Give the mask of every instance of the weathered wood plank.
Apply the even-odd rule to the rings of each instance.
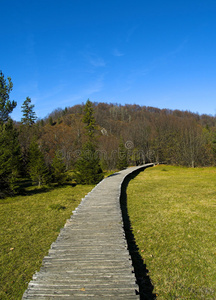
[[[48,255],[44,257],[42,266],[40,271],[35,274],[23,296],[23,299],[95,299],[139,299],[138,290],[129,253],[127,249],[127,243],[123,228],[122,215],[119,201],[122,182],[127,176],[141,168],[152,166],[152,163],[141,167],[137,167],[129,168],[105,179],[101,182],[83,199],[81,203],[75,210],[61,231],[56,241],[52,244]]]

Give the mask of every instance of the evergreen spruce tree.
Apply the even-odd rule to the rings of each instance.
[[[17,186],[16,185],[17,176],[18,176],[21,165],[21,152],[19,143],[17,130],[14,127],[13,122],[10,118],[6,124],[0,123],[0,197],[2,197],[6,194],[13,194],[16,190]]]
[[[30,126],[34,124],[37,118],[35,112],[33,111],[34,105],[31,104],[31,98],[27,97],[26,98],[26,99],[21,107],[22,109],[23,114],[23,118],[21,120],[22,124],[28,125]]]
[[[19,128],[19,138],[21,146],[22,152],[22,158],[23,162],[22,175],[26,176],[25,175],[29,172],[27,171],[28,165],[28,156],[29,148],[31,141],[36,134],[37,129],[36,126],[31,126],[35,123],[36,119],[36,115],[34,111],[33,112],[34,105],[31,105],[31,100],[28,96],[21,107],[23,114],[23,118],[22,116],[21,121],[22,125]]]
[[[122,139],[121,139],[119,144],[118,155],[117,164],[116,166],[118,170],[120,170],[124,169],[128,167],[127,154],[127,149],[126,149]]]
[[[76,164],[76,170],[75,174],[77,183],[82,184],[96,184],[102,180],[103,178],[103,172],[100,166],[100,161],[95,148],[94,144],[92,142],[88,142],[83,145],[82,149],[81,154]]]
[[[96,121],[94,117],[94,112],[92,104],[92,102],[88,99],[86,103],[84,108],[84,112],[83,123],[85,123],[86,134],[91,142],[95,141],[94,140],[94,135],[96,127]]]
[[[15,184],[19,169],[20,163],[20,149],[18,139],[18,134],[14,126],[12,121],[9,117],[9,115],[18,104],[14,101],[10,101],[10,92],[12,91],[13,85],[10,76],[6,80],[2,72],[0,70],[0,198],[7,194],[15,192]]]
[[[29,174],[31,178],[34,183],[38,184],[39,187],[44,184],[48,183],[49,181],[49,174],[48,169],[46,166],[43,154],[40,150],[35,140],[33,140],[30,145],[29,154],[29,162],[28,166]]]
[[[52,164],[52,174],[54,182],[59,184],[63,184],[66,180],[66,166],[63,160],[63,157],[61,152],[60,151],[56,151],[55,154]]]
[[[11,90],[12,92],[13,84],[10,77],[6,78],[8,79],[8,84],[1,70],[0,72],[0,123],[5,123],[8,119],[10,114],[16,106],[18,104],[14,101],[10,101],[9,97]]]
[[[85,124],[86,134],[89,140],[83,145],[82,149],[81,154],[76,164],[75,172],[75,176],[77,183],[82,184],[96,184],[103,179],[103,172],[100,165],[100,159],[96,151],[95,131],[96,127],[96,120],[95,122],[93,107],[91,102],[88,98],[84,110],[84,114],[83,121]]]

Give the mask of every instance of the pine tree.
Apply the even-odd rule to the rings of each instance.
[[[96,151],[96,143],[94,134],[96,127],[96,122],[94,116],[94,112],[92,104],[90,100],[88,99],[85,106],[84,110],[84,114],[83,121],[85,124],[86,134],[89,140],[83,145],[82,149],[81,154],[76,164],[75,175],[77,183],[84,184],[96,184],[103,179],[103,172],[100,165],[100,159]]]
[[[82,149],[81,154],[76,164],[76,170],[75,174],[77,183],[80,184],[96,184],[102,180],[103,178],[103,172],[100,166],[100,160],[97,154],[96,150],[92,142],[88,142],[86,143],[85,143]]]
[[[96,126],[96,121],[94,117],[94,112],[92,104],[92,102],[88,99],[86,103],[84,108],[84,112],[83,123],[85,123],[86,135],[90,138],[88,139],[93,140],[94,138],[94,134]]]
[[[1,70],[0,72],[0,123],[5,123],[8,119],[10,114],[16,106],[18,104],[14,101],[10,101],[9,99],[9,95],[12,90],[13,86],[13,84],[10,77],[6,78],[8,79],[8,84]]]
[[[49,174],[48,169],[46,166],[43,154],[40,150],[35,140],[33,140],[30,145],[29,154],[29,165],[28,163],[29,174],[31,178],[34,183],[38,184],[39,187],[44,184],[48,183],[49,181]]]
[[[37,129],[36,126],[31,126],[35,123],[36,117],[36,115],[34,111],[33,112],[34,105],[31,105],[31,99],[27,96],[26,99],[21,107],[22,108],[23,116],[21,119],[21,126],[19,126],[19,138],[21,146],[22,152],[22,158],[23,162],[22,175],[24,175],[25,176],[28,172],[27,167],[28,169],[28,154],[31,141],[36,134]]]
[[[127,168],[128,166],[127,155],[127,151],[125,147],[122,139],[121,138],[119,145],[118,153],[117,166],[116,164],[117,169],[121,170]]]
[[[62,153],[60,151],[56,151],[55,154],[52,164],[52,174],[54,181],[55,182],[59,184],[63,184],[65,182],[66,178],[66,167],[64,162],[63,159]]]
[[[17,130],[14,127],[13,122],[10,118],[6,124],[0,123],[0,188],[0,198],[6,194],[10,193],[10,194],[15,192],[17,188],[15,184],[18,176],[21,164],[21,152],[19,143]]]
[[[16,187],[15,182],[18,174],[20,162],[20,149],[18,139],[18,134],[14,126],[12,121],[9,117],[9,115],[18,104],[14,101],[10,101],[10,92],[12,91],[13,85],[10,76],[6,80],[1,70],[0,73],[0,197],[3,197],[5,194],[14,192]]]
[[[26,99],[21,107],[22,109],[23,114],[23,118],[21,120],[22,124],[28,125],[30,126],[34,124],[37,118],[35,112],[33,111],[34,105],[31,104],[31,98],[27,97],[26,98]]]

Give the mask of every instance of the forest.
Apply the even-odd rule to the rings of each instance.
[[[135,105],[125,105],[101,103],[97,103],[93,102],[94,115],[97,125],[96,130],[98,150],[103,168],[109,170],[116,169],[121,146],[123,143],[127,156],[128,165],[137,165],[149,162],[165,163],[175,165],[181,165],[190,167],[215,165],[216,160],[216,118],[208,115],[201,115],[186,111],[164,109]],[[46,118],[37,122],[38,134],[39,132],[38,140],[47,158],[47,162],[52,160],[53,152],[58,146],[64,154],[65,162],[68,168],[73,168],[74,163],[85,139],[84,128],[82,121],[85,104],[60,109],[56,109]]]
[[[98,183],[103,177],[103,171],[109,171],[121,169],[131,165],[138,165],[150,162],[161,163],[191,167],[202,166],[216,166],[216,117],[209,115],[202,115],[188,111],[162,109],[146,106],[141,106],[134,104],[126,105],[98,102],[92,102],[88,99],[86,103],[56,109],[43,119],[38,119],[34,111],[34,107],[31,103],[31,98],[27,97],[22,106],[23,117],[20,122],[13,121],[10,117],[10,113],[16,108],[17,102],[10,100],[10,93],[13,87],[10,77],[6,79],[1,71],[0,76],[0,180],[1,187],[0,197],[4,195],[5,191],[14,192],[17,188],[17,180],[21,177],[29,177],[33,184],[41,185],[51,182],[61,183],[68,179],[68,171],[75,171],[75,180],[79,183]],[[81,174],[86,174],[87,168],[91,173],[88,179],[83,179]]]

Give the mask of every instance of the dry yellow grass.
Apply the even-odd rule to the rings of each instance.
[[[159,299],[216,299],[216,168],[188,168],[168,166],[158,166],[156,167],[147,169],[130,182],[127,190],[128,206],[128,210],[135,238],[141,255],[149,271],[149,275],[154,286],[154,291]]]

